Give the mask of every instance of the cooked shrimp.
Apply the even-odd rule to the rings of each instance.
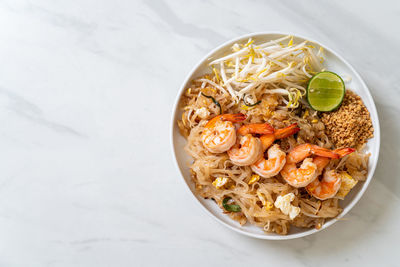
[[[252,134],[266,134],[273,133],[274,131],[273,127],[267,123],[260,123],[258,124],[250,124],[244,125],[239,128],[237,132],[238,135],[244,135],[239,140],[228,152],[230,158],[233,163],[239,166],[247,166],[252,164],[256,162],[261,156],[264,150],[262,148],[261,143],[259,138],[252,136]]]
[[[323,200],[331,198],[335,196],[339,189],[341,185],[341,178],[339,174],[334,170],[329,170],[324,173],[322,180],[320,180],[317,178],[308,185],[306,187],[307,192],[311,195],[318,199]],[[329,158],[318,156],[313,161],[317,166],[318,171],[316,172],[320,175],[331,159]],[[354,149],[350,148],[345,148],[341,149],[337,149],[333,151],[340,155],[341,158],[355,151]]]
[[[219,115],[210,120],[205,126],[201,137],[203,144],[210,152],[215,153],[222,153],[228,150],[235,144],[236,140],[236,131],[235,127],[233,123],[245,120],[246,116],[243,114],[239,113],[237,114],[227,114]]]
[[[313,196],[318,199],[323,200],[334,197],[338,191],[341,185],[341,178],[339,174],[334,170],[325,171],[325,172],[321,181],[318,178],[314,180],[314,181],[307,185],[306,190]]]
[[[277,139],[282,139],[294,134],[300,130],[297,126],[297,124],[293,124],[285,128],[276,130],[273,134],[267,134],[260,137],[260,139],[263,145],[263,151],[268,149],[267,155],[268,157],[267,159],[263,157],[259,159],[256,163],[251,166],[252,170],[259,175],[265,178],[269,178],[275,176],[281,171],[284,166],[286,162],[286,153],[281,150],[279,145],[276,144],[270,147],[273,142]]]
[[[281,150],[279,145],[278,144],[274,144],[273,146],[269,148],[267,153],[268,155],[268,159],[262,158],[258,160],[255,164],[251,165],[251,169],[256,173],[261,176],[265,178],[269,178],[274,176],[278,174],[281,170],[285,164],[286,160],[286,153]]]
[[[250,165],[257,161],[261,157],[262,151],[263,153],[261,142],[258,138],[254,137],[250,134],[247,134],[241,138],[239,143],[231,148],[231,149],[227,151],[231,161],[235,164],[239,166],[245,166]]]
[[[309,157],[315,154],[316,155],[321,156],[329,158],[339,158],[339,154],[328,149],[305,143],[307,144],[302,144],[295,147],[288,153],[286,159],[286,163],[281,172],[283,179],[289,184],[295,187],[305,187],[310,183],[317,177],[318,173],[317,165],[313,163],[313,159]],[[297,168],[296,164],[302,161],[301,167]]]

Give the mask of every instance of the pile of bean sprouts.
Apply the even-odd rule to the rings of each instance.
[[[217,80],[216,82],[206,78],[201,78],[197,81],[204,82],[204,86],[210,85],[230,95],[233,102],[237,103],[244,98],[248,103],[253,104],[257,102],[257,97],[261,93],[277,94],[285,96],[284,101],[288,108],[296,108],[306,92],[304,84],[317,72],[323,70],[323,65],[322,48],[317,49],[311,44],[305,41],[298,44],[294,44],[292,36],[285,36],[285,37],[259,44],[254,44],[254,39],[249,39],[247,43],[243,45],[235,43],[232,47],[232,53],[216,59],[211,62],[210,65]]]

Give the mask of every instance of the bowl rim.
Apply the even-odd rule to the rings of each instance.
[[[375,103],[368,87],[360,75],[349,62],[332,49],[318,41],[303,35],[288,33],[277,31],[265,31],[260,32],[254,32],[246,34],[227,40],[213,49],[200,59],[196,65],[189,71],[179,89],[174,102],[170,125],[170,142],[174,164],[186,186],[186,188],[192,196],[205,212],[215,220],[232,230],[243,235],[259,239],[270,240],[285,240],[294,239],[307,236],[319,232],[326,229],[345,216],[358,202],[364,194],[368,187],[373,177],[377,164],[379,160],[380,144],[381,139],[380,134],[380,127],[379,118]],[[377,152],[376,159],[370,166],[371,168],[368,174],[367,178],[364,182],[362,187],[355,197],[337,217],[331,219],[324,224],[322,228],[318,230],[316,228],[293,234],[283,235],[277,235],[259,234],[243,231],[228,224],[216,216],[204,206],[191,190],[180,169],[178,163],[176,156],[174,136],[175,118],[178,111],[179,101],[185,89],[187,84],[192,76],[201,65],[205,62],[215,53],[229,44],[240,41],[240,40],[262,35],[289,35],[303,39],[318,45],[331,53],[346,65],[354,74],[360,82],[362,87],[366,88],[366,96],[371,104],[371,110],[369,110],[371,117],[375,117],[374,120],[375,127],[374,128],[374,138],[376,138],[376,150]]]

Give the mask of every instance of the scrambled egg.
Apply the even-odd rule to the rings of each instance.
[[[261,201],[264,207],[267,211],[271,210],[274,206],[274,204],[266,200],[264,194],[260,192],[257,192],[257,195]]]
[[[253,174],[250,179],[248,183],[249,185],[253,184],[258,181],[259,181],[260,177],[259,175]]]
[[[218,189],[222,189],[220,188],[224,187],[225,183],[226,185],[229,179],[226,177],[219,177],[215,179],[212,184]]]
[[[203,107],[200,107],[202,108],[196,110],[195,113],[197,115],[202,119],[206,119],[210,114],[209,110],[207,108]]]
[[[341,172],[341,180],[342,178],[341,186],[337,194],[336,193],[336,197],[340,199],[344,199],[344,198],[357,183],[359,181],[357,181],[350,176],[347,172]]]
[[[289,215],[290,219],[292,220],[299,215],[300,211],[300,208],[292,205],[289,203],[292,202],[294,200],[295,196],[293,193],[290,193],[283,196],[278,196],[275,202],[275,207],[280,209],[284,215]]]
[[[265,205],[266,206],[264,206],[267,211],[271,210],[274,206],[275,205],[271,202],[267,201]]]

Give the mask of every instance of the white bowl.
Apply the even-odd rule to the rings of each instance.
[[[371,180],[377,164],[380,146],[380,130],[378,117],[375,105],[368,88],[360,76],[348,62],[331,49],[317,42],[298,35],[294,36],[294,42],[301,42],[305,40],[310,41],[324,48],[324,52],[325,60],[324,65],[326,69],[342,75],[347,75],[351,77],[351,81],[346,84],[346,87],[356,92],[362,99],[370,113],[374,128],[374,137],[368,141],[366,150],[371,153],[368,170],[368,176],[365,182],[359,182],[340,204],[344,211],[337,217],[326,222],[320,230],[291,227],[290,234],[283,236],[275,234],[270,234],[263,232],[261,228],[248,224],[241,227],[238,223],[222,213],[222,210],[216,205],[214,201],[204,199],[196,194],[193,182],[191,180],[189,166],[191,159],[184,150],[186,139],[180,135],[176,121],[180,118],[182,113],[179,109],[178,105],[181,95],[193,79],[207,72],[207,68],[211,58],[215,58],[221,56],[230,49],[234,43],[245,43],[249,38],[253,38],[256,43],[263,42],[276,39],[288,35],[281,33],[262,33],[264,32],[245,35],[231,40],[217,47],[204,57],[190,72],[184,81],[179,91],[175,102],[171,125],[171,141],[174,159],[184,181],[197,201],[206,211],[211,216],[224,225],[233,230],[242,234],[256,238],[274,240],[292,239],[306,236],[317,232],[327,228],[348,213],[363,195]]]

